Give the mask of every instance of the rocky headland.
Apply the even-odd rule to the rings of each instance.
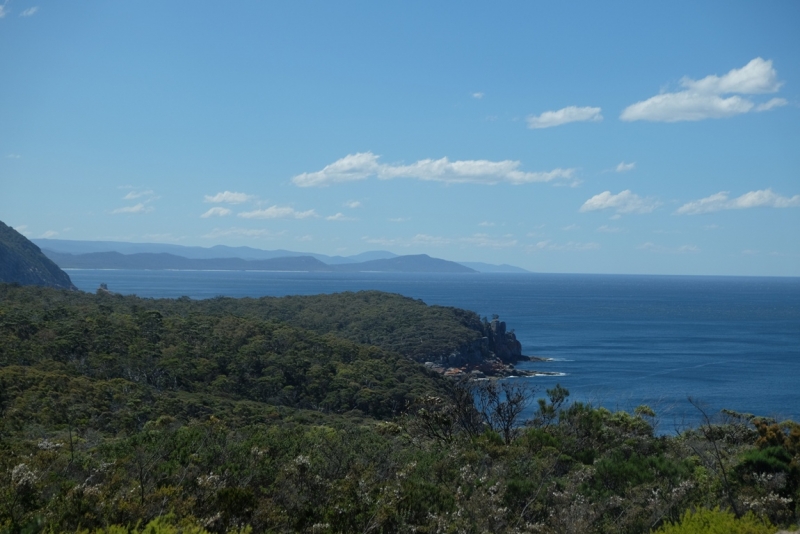
[[[521,370],[516,368],[514,364],[524,361],[537,361],[546,362],[550,360],[544,358],[523,355],[521,343],[517,339],[514,332],[507,330],[507,324],[496,317],[490,322],[483,321],[483,336],[461,346],[450,354],[424,362],[425,366],[448,377],[463,379],[478,379],[545,375],[554,373],[545,371]]]

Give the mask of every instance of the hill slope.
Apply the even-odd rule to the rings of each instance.
[[[68,275],[61,270],[54,262],[44,255],[38,247],[18,232],[0,221],[0,282],[11,283],[18,283],[22,285],[35,285],[67,289],[76,289]]]

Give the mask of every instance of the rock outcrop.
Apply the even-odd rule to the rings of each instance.
[[[507,330],[506,323],[495,317],[491,322],[484,321],[482,329],[483,336],[461,346],[456,350],[426,363],[427,366],[447,375],[460,376],[467,372],[474,378],[481,378],[487,376],[506,376],[515,374],[513,363],[521,361],[528,361],[528,357],[522,355],[522,347],[514,333]]]
[[[491,322],[488,329],[488,347],[495,357],[507,364],[512,364],[523,359],[521,343],[517,339],[514,333],[506,331],[506,323],[495,318]]]

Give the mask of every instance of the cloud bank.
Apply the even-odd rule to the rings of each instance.
[[[686,203],[676,210],[675,214],[698,214],[714,212],[724,210],[753,208],[758,207],[786,208],[800,206],[800,194],[792,197],[787,197],[774,193],[770,188],[746,193],[734,199],[729,198],[729,192],[723,191],[698,200]]]
[[[583,122],[588,121],[593,122],[602,121],[601,108],[597,107],[583,107],[569,106],[556,111],[547,111],[538,116],[529,116],[527,119],[528,127],[532,129],[537,129],[553,127],[573,122]]]
[[[548,172],[525,172],[519,170],[521,162],[508,160],[494,162],[486,160],[466,160],[450,161],[447,157],[436,160],[430,159],[420,160],[409,165],[395,165],[379,163],[379,156],[369,152],[348,155],[326,166],[320,171],[300,174],[292,178],[292,183],[300,187],[316,187],[363,180],[373,176],[383,180],[399,178],[407,178],[448,183],[468,183],[494,185],[500,183],[508,183],[516,185],[535,182],[547,182],[559,179],[572,179],[575,170],[558,168]]]
[[[774,98],[762,104],[757,104],[751,100],[739,95],[751,95],[777,92],[781,86],[771,60],[766,60],[757,57],[740,69],[733,69],[723,76],[711,75],[697,81],[684,76],[680,83],[682,91],[660,94],[628,106],[619,117],[624,121],[633,121],[642,120],[662,122],[694,121],[712,118],[725,118],[753,111],[765,111],[788,104],[786,100],[781,98]]]
[[[615,195],[608,191],[596,195],[587,200],[580,208],[579,212],[585,212],[609,209],[614,209],[618,214],[643,213],[649,213],[659,206],[659,202],[651,198],[644,198],[637,195],[629,190],[625,190]]]

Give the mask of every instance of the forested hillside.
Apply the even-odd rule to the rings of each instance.
[[[733,413],[671,437],[655,435],[658,415],[644,405],[631,414],[570,402],[568,391],[560,386],[546,392],[528,389],[526,381],[451,382],[411,360],[415,340],[432,350],[443,350],[481,335],[484,323],[470,313],[376,292],[279,299],[156,300],[0,284],[0,532],[140,532],[148,524],[147,532],[505,532],[556,533],[722,532],[775,533],[780,526],[797,528],[800,492],[800,425]],[[535,409],[531,421],[522,421],[522,409],[531,402]]]
[[[75,289],[68,275],[42,253],[40,249],[17,231],[0,221],[0,283],[17,283],[23,285],[36,285],[69,289]]]

